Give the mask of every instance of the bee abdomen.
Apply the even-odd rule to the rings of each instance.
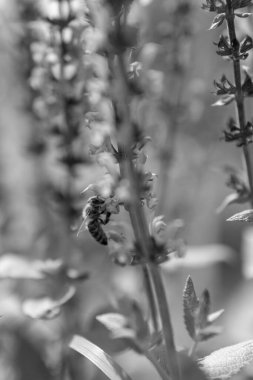
[[[104,231],[101,226],[101,222],[98,220],[94,220],[89,222],[87,227],[90,233],[97,242],[103,245],[107,245],[108,244],[108,240],[106,235]]]

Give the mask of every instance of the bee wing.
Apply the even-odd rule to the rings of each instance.
[[[79,234],[83,231],[86,224],[86,220],[84,219],[81,224],[77,232],[77,237],[79,237]]]

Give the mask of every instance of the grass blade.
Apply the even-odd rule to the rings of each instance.
[[[87,358],[95,365],[111,380],[132,380],[128,374],[126,374],[124,370],[107,354],[101,349],[97,346],[88,340],[80,336],[74,335],[69,345],[71,348]]]

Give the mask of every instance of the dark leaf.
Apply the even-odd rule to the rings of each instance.
[[[193,282],[190,276],[189,276],[186,281],[185,287],[183,293],[183,300],[184,316],[184,320],[186,328],[188,332],[192,339],[196,338],[195,337],[195,315],[199,305],[199,302],[196,295]]]
[[[227,36],[221,35],[219,39],[218,43],[214,43],[218,48],[219,49],[215,52],[219,55],[224,56],[230,56],[233,54],[233,50],[230,44],[229,40]],[[216,86],[216,81],[215,84]]]
[[[72,339],[69,345],[71,348],[90,360],[93,364],[97,366],[110,380],[131,380],[130,375],[126,374],[124,370],[107,354],[104,351],[94,344],[81,336],[75,335]]]
[[[229,221],[238,221],[252,223],[253,221],[253,209],[249,209],[251,210],[246,210],[235,214],[226,220]]]
[[[202,359],[199,360],[198,363],[200,367],[206,374],[210,379],[228,379],[239,372],[242,368],[249,364],[253,359],[253,339],[245,342],[223,348],[216,351]]]
[[[205,1],[207,2],[202,4],[202,9],[206,10],[207,11],[213,12],[222,13],[226,11],[226,5],[224,1],[225,0],[207,0]]]
[[[216,91],[216,95],[224,95],[235,94],[236,92],[236,87],[229,81],[225,75],[223,75],[220,80],[220,82],[218,82],[214,80],[214,84],[217,89]],[[218,45],[219,47],[219,44]]]
[[[247,6],[252,5],[252,0],[232,0],[232,8],[235,9],[242,8]]]
[[[253,94],[253,84],[251,76],[249,75],[246,69],[244,71],[245,75],[245,79],[242,85],[242,89],[244,93],[245,96],[252,96]]]
[[[214,19],[213,20],[211,27],[210,26],[209,30],[215,29],[222,25],[222,24],[226,17],[225,13],[221,13],[217,15],[216,15]]]

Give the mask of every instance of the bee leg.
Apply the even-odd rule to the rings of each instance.
[[[106,213],[106,217],[103,223],[103,224],[107,224],[109,222],[111,214],[112,213],[108,212]]]

